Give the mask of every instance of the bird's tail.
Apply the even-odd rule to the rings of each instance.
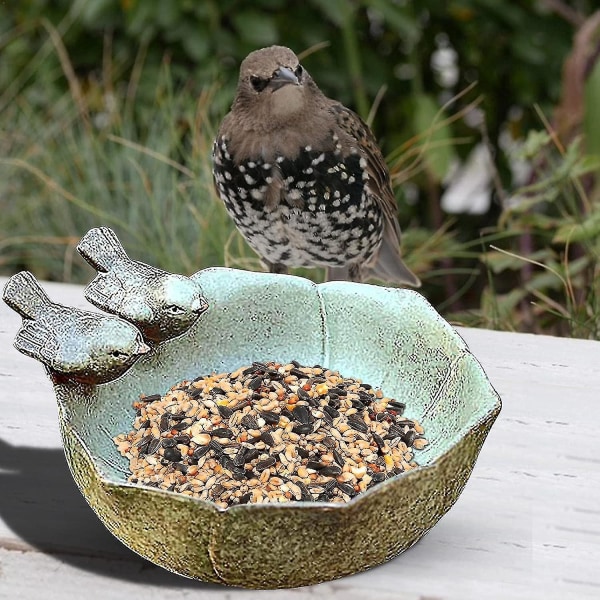
[[[114,231],[107,227],[97,227],[88,231],[78,244],[77,249],[83,258],[93,267],[98,271],[103,272],[107,272],[116,264],[123,261],[128,261],[129,258]]]
[[[38,283],[34,276],[29,271],[21,271],[10,278],[4,288],[3,295],[3,299],[6,304],[25,318],[31,319],[35,319],[40,309],[53,303]]]
[[[422,285],[420,279],[409,269],[401,258],[399,246],[397,243],[390,243],[385,238],[375,263],[367,268],[367,276],[389,283],[394,283],[418,288]]]

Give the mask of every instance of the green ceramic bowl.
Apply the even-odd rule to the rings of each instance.
[[[317,583],[359,572],[391,559],[418,541],[454,504],[465,485],[486,436],[502,405],[481,367],[457,334],[419,293],[340,281],[317,285],[298,277],[213,268],[195,274],[211,308],[185,335],[158,346],[154,352],[141,358],[125,375],[109,383],[86,387],[76,383],[55,384],[65,451],[75,481],[100,519],[118,539],[147,559],[171,571],[200,580],[253,588],[293,587]],[[406,415],[423,423],[430,445],[416,455],[421,467],[388,480],[344,504],[298,502],[281,505],[244,505],[222,510],[210,502],[127,483],[128,461],[119,454],[111,438],[130,429],[133,416],[132,402],[142,393],[161,393],[180,380],[270,359],[325,365],[347,376],[359,377],[407,403]]]

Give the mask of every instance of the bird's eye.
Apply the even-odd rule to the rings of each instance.
[[[175,305],[170,305],[166,307],[166,312],[172,315],[177,315],[181,314],[185,312],[183,308],[179,306]]]
[[[298,65],[294,72],[295,75],[299,81],[301,80],[303,73],[303,67],[300,65]]]
[[[114,350],[109,353],[112,358],[119,359],[126,357],[127,355],[126,353],[118,350]]]
[[[268,84],[268,80],[266,79],[261,78],[257,76],[251,76],[250,78],[250,82],[252,86],[256,92],[260,92],[264,90]]]

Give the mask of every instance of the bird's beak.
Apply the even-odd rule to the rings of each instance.
[[[268,85],[275,90],[276,90],[288,84],[300,85],[298,79],[292,70],[285,67],[281,67],[275,71]]]
[[[137,352],[137,354],[145,354],[151,351],[151,347],[146,344],[142,342],[139,342]]]
[[[200,314],[204,312],[208,309],[209,306],[207,301],[202,298],[198,298],[193,301],[191,308],[194,313]]]

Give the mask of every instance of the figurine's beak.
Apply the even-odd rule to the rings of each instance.
[[[200,297],[194,300],[191,307],[192,311],[197,314],[200,314],[204,312],[208,309],[209,305],[207,301],[204,298]]]
[[[138,342],[137,354],[145,354],[151,351],[151,347],[143,342]]]

